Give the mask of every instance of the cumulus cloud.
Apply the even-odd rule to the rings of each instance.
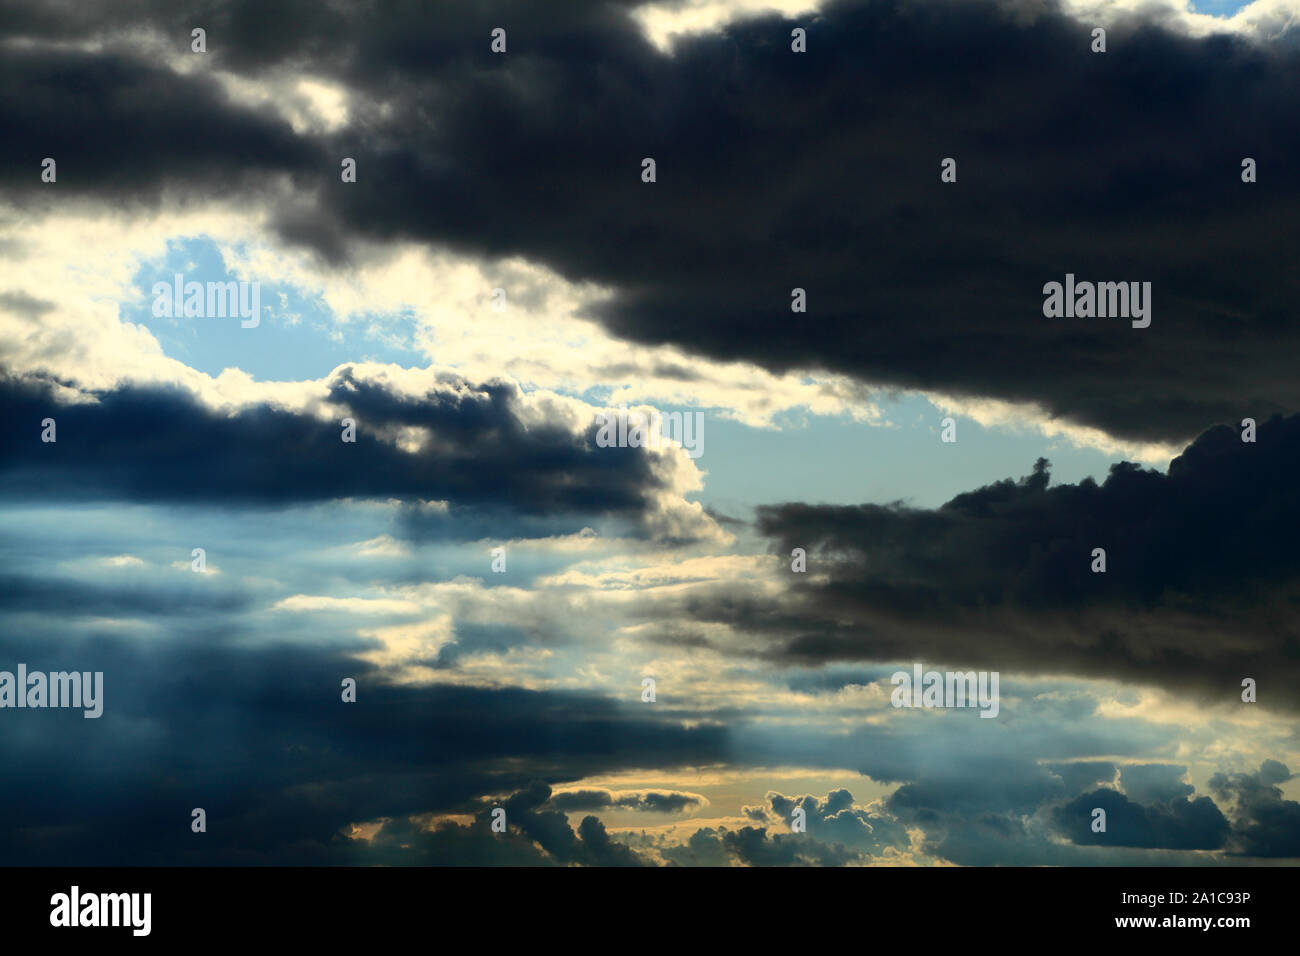
[[[332,376],[313,405],[297,409],[252,403],[231,412],[214,410],[180,387],[122,385],[110,390],[82,392],[71,403],[48,381],[34,376],[0,379],[0,401],[16,421],[29,421],[31,429],[9,431],[0,443],[0,469],[6,474],[5,495],[21,498],[57,493],[65,498],[282,505],[338,498],[406,498],[414,505],[429,497],[451,499],[471,513],[486,511],[532,517],[566,514],[581,530],[583,514],[622,517],[646,534],[680,539],[721,537],[720,529],[698,506],[680,499],[684,461],[679,452],[596,447],[594,415],[586,421],[579,408],[539,407],[544,402],[497,381],[476,386],[450,375],[428,379],[425,389],[411,394],[343,367]],[[55,419],[59,441],[40,441],[42,420]],[[342,441],[342,417],[356,422],[355,443]],[[443,523],[448,516],[441,510],[432,518]]]
[[[1047,461],[1039,460],[1031,475],[963,493],[933,511],[897,505],[824,506],[793,503],[760,508],[758,525],[783,555],[800,546],[810,553],[807,581],[793,575],[778,613],[762,616],[718,602],[701,605],[698,615],[734,620],[774,635],[776,657],[797,661],[925,659],[1009,669],[1113,677],[1190,691],[1206,702],[1240,704],[1241,678],[1270,673],[1285,687],[1296,678],[1297,634],[1280,595],[1300,574],[1296,554],[1275,530],[1300,515],[1293,477],[1300,462],[1300,416],[1261,423],[1258,443],[1242,443],[1238,429],[1222,426],[1203,433],[1163,474],[1126,463],[1116,464],[1105,481],[1051,486]],[[1295,695],[1269,694],[1268,707],[1295,707]],[[1096,548],[1105,550],[1106,572],[1093,572]]]
[[[1191,799],[1176,799],[1148,805],[1140,804],[1113,790],[1103,789],[1080,796],[1056,810],[1055,819],[1061,830],[1075,843],[1165,849],[1210,850],[1222,847],[1229,830],[1228,822],[1214,802],[1207,795]],[[1105,831],[1093,831],[1093,811],[1097,808],[1105,810]]]
[[[1284,799],[1279,785],[1292,779],[1293,775],[1285,764],[1275,760],[1265,760],[1256,773],[1215,774],[1209,785],[1218,798],[1233,803],[1233,845],[1236,852],[1247,855],[1265,857],[1300,857],[1300,802]]]
[[[1090,26],[1047,4],[1031,15],[996,2],[831,2],[808,22],[809,54],[786,51],[792,19],[755,17],[680,39],[669,55],[654,46],[623,2],[569,3],[562,12],[508,4],[492,10],[410,6],[378,19],[344,7],[302,13],[282,38],[237,16],[211,16],[209,65],[183,72],[118,43],[91,50],[83,42],[145,24],[152,35],[184,37],[192,13],[93,4],[64,23],[32,8],[7,22],[5,126],[62,162],[61,195],[116,205],[169,203],[221,193],[257,197],[283,241],[309,245],[329,262],[357,264],[356,242],[415,241],[490,258],[518,257],[611,292],[592,312],[617,336],[773,370],[820,369],[861,382],[1018,402],[1042,414],[1141,442],[1187,440],[1212,421],[1300,409],[1285,315],[1295,291],[1281,277],[1295,257],[1281,223],[1296,204],[1295,46],[1227,33],[1203,36],[1130,13],[1115,19],[1107,57],[1088,53]],[[1114,320],[1044,320],[1041,287],[1069,272],[1095,280],[1151,281],[1155,290],[1153,326],[1139,331]],[[338,123],[310,126],[228,94],[218,75],[271,76],[291,63],[311,69],[312,82],[382,108],[332,111]],[[4,199],[17,208],[47,209],[53,195],[26,154],[11,153],[0,166]],[[465,70],[472,49],[503,18],[517,31],[516,52],[483,70]],[[363,175],[343,189],[331,180],[364,131]],[[956,91],[974,88],[1016,91],[1014,111],[991,95],[974,102]],[[638,179],[640,157],[654,153],[664,173],[649,187]],[[1242,184],[1239,163],[1251,153],[1263,166],[1258,184]],[[938,160],[958,158],[959,184],[939,183]],[[790,313],[790,289],[808,290],[810,312]],[[1088,136],[1077,136],[1076,116],[1107,117]],[[190,136],[174,136],[199,111],[205,120]],[[1146,109],[1150,91],[1159,90],[1159,111]]]
[[[1293,370],[1300,50],[1287,0],[1260,0],[1217,26],[1179,0],[863,0],[645,4],[631,0],[368,5],[17,1],[0,24],[0,123],[18,147],[0,156],[0,437],[0,618],[12,659],[104,670],[110,701],[101,720],[52,720],[0,738],[0,862],[87,864],[805,865],[1214,862],[1298,857],[1299,809],[1287,797],[1290,726],[1300,650],[1291,599],[1300,569],[1286,532],[1299,518],[1300,387]],[[598,449],[593,414],[614,405],[681,404],[764,429],[805,412],[884,426],[880,389],[926,394],[944,413],[1163,464],[1167,474],[1120,462],[1104,481],[1052,486],[1047,466],[957,495],[940,508],[776,502],[748,526],[727,501],[697,502],[706,472],[678,449]],[[317,303],[329,336],[428,361],[421,369],[349,354],[305,380],[259,380],[251,365],[207,374],[172,356],[141,313],[146,281],[179,237],[202,243],[239,279],[273,276]],[[885,663],[917,660],[1006,671],[999,721],[889,709]],[[1070,271],[1081,279],[1152,282],[1153,323],[1043,317],[1042,286]],[[177,806],[203,803],[223,839],[197,843],[173,823]],[[191,538],[215,544],[207,578],[188,573]],[[510,550],[511,578],[490,580],[486,554],[498,541]],[[497,283],[510,289],[510,311],[486,314],[483,297]],[[292,329],[302,317],[283,302],[260,331]],[[511,55],[490,59],[488,29],[506,24]],[[1110,29],[1107,57],[1087,51],[1094,17]],[[202,20],[210,53],[188,54],[189,29]],[[643,674],[660,680],[654,707],[638,699]],[[1239,701],[1244,676],[1259,678],[1259,705]],[[1261,421],[1257,443],[1240,442],[1237,421]],[[808,29],[808,54],[788,50],[794,25]],[[360,704],[339,701],[342,678],[358,680]],[[808,549],[808,574],[788,572],[794,547]],[[39,181],[43,156],[58,159],[58,183]],[[958,183],[939,181],[939,160],[957,159]],[[339,182],[342,157],[358,160],[357,183]],[[873,798],[860,804],[841,782],[861,779]],[[1094,806],[1109,810],[1105,835],[1088,828]],[[1241,182],[1244,156],[1259,161],[1259,182]],[[657,159],[658,181],[639,181],[644,156]],[[341,418],[357,420],[356,444],[340,441]],[[248,338],[244,355],[292,340]],[[58,442],[39,441],[44,418],[57,419]],[[1107,573],[1090,572],[1095,547],[1107,549]],[[808,312],[790,311],[793,288],[807,291]]]

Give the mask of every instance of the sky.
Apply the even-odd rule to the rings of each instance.
[[[7,865],[1288,866],[1300,861],[1300,565],[1288,533],[1300,516],[1295,214],[1300,210],[1300,4],[1000,0],[456,3],[0,2],[0,410],[0,863]],[[1049,283],[1148,282],[1149,320],[1047,313]],[[6,704],[5,673],[102,673],[102,712]],[[915,671],[997,676],[993,706],[899,696]],[[611,443],[605,422],[638,411],[693,423],[663,443]],[[249,312],[214,307],[229,282]]]

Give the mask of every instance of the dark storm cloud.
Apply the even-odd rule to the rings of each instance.
[[[955,757],[950,767],[930,766],[908,773],[909,782],[903,784],[886,800],[886,806],[895,813],[912,814],[923,819],[928,812],[955,812],[968,815],[1007,810],[1027,812],[1043,803],[1061,795],[1062,783],[1056,776],[1042,767],[1019,757],[977,754]]]
[[[409,818],[387,821],[369,841],[349,847],[354,862],[364,864],[438,866],[544,866],[567,865],[606,866],[641,866],[654,865],[628,846],[611,838],[597,816],[585,816],[575,833],[559,813],[543,827],[537,814],[518,811],[507,816],[507,829],[505,833],[492,832],[490,811],[483,812],[470,826],[446,821],[428,829]],[[532,788],[513,795],[505,804],[516,805]]]
[[[516,826],[528,837],[560,863],[602,866],[638,866],[647,864],[637,853],[611,839],[599,819],[589,815],[582,820],[576,833],[569,825],[566,814],[556,809],[546,809],[552,788],[540,782],[533,782],[527,788],[514,794],[503,803],[507,827]],[[480,829],[489,828],[492,809],[487,807],[479,815],[477,823]]]
[[[1163,764],[1125,765],[1121,770],[1120,781],[1123,792],[1133,801],[1139,803],[1169,802],[1193,796],[1194,788],[1185,781],[1187,767]]]
[[[910,843],[905,829],[894,817],[855,806],[852,792],[842,788],[830,791],[824,799],[809,794],[793,797],[776,792],[767,793],[766,820],[789,826],[796,809],[803,809],[807,836],[829,845],[844,846],[864,855],[880,855],[887,847],[905,851]]]
[[[245,594],[224,592],[212,593],[196,586],[179,585],[173,582],[126,588],[93,583],[71,578],[39,577],[0,571],[0,613],[55,612],[62,619],[80,616],[166,616],[245,611],[252,606],[252,598]]]
[[[226,102],[203,72],[176,78],[126,40],[91,54],[39,45],[5,55],[3,124],[29,151],[9,151],[0,182],[16,201],[51,201],[35,172],[41,156],[60,154],[60,190],[91,190],[113,202],[182,186],[194,195],[219,195],[234,183],[254,190],[265,172],[289,173],[299,192],[275,214],[284,235],[344,261],[352,238],[415,238],[485,256],[521,255],[615,290],[601,317],[614,332],[644,342],[671,342],[717,358],[752,360],[773,369],[820,366],[884,384],[1039,402],[1051,412],[1133,438],[1188,439],[1210,422],[1300,408],[1300,386],[1290,365],[1300,334],[1288,319],[1300,288],[1293,220],[1300,207],[1300,96],[1292,82],[1300,57],[1286,38],[1264,47],[1224,36],[1190,39],[1137,19],[1112,26],[1107,54],[1091,54],[1089,29],[1046,6],[1003,10],[991,2],[834,2],[819,17],[751,19],[680,43],[671,57],[650,48],[620,4],[382,4],[267,11],[260,5],[79,4],[76,16],[53,16],[40,4],[10,4],[0,26],[11,37],[69,41],[150,26],[187,51],[190,26],[207,22],[211,65],[265,81],[278,68],[335,79],[355,95],[350,126],[329,135],[294,137],[286,123]],[[1041,287],[1071,271],[1082,280],[1151,281],[1154,322],[1142,331],[1119,319],[1044,319]],[[341,156],[359,159],[358,183],[337,182]],[[491,55],[488,31],[507,27],[510,53]],[[791,26],[807,28],[809,53],[789,52]],[[958,184],[939,182],[939,160],[957,158]],[[808,314],[788,311],[793,286],[808,290]],[[1259,160],[1259,183],[1240,182],[1242,157]],[[639,181],[644,156],[658,160],[658,183]]]
[[[8,48],[0,59],[0,84],[6,90],[0,120],[13,147],[0,155],[0,178],[6,197],[23,205],[51,206],[75,198],[102,198],[114,203],[198,202],[236,193],[247,203],[267,186],[269,173],[312,174],[319,168],[319,145],[299,138],[282,118],[234,107],[209,77],[179,75],[161,64],[120,54]],[[41,163],[46,156],[56,159],[58,179],[54,185],[39,183]],[[45,187],[44,193],[19,187],[30,179]]]
[[[689,866],[708,866],[715,867],[731,865],[732,858],[723,843],[721,835],[725,830],[708,827],[695,830],[683,845],[663,847],[662,853],[671,864]]]
[[[812,865],[835,866],[862,864],[879,857],[888,849],[908,850],[909,838],[903,825],[892,816],[855,807],[853,795],[846,789],[832,790],[824,799],[810,794],[793,797],[770,791],[765,805],[742,807],[742,814],[759,825],[733,830],[725,827],[698,831],[687,846],[664,854],[669,860],[690,865],[707,865],[709,855],[722,853],[728,860],[754,866],[781,865]],[[795,832],[793,827],[797,809],[803,811],[804,831]]]
[[[1040,460],[1032,475],[959,495],[936,510],[893,505],[829,506],[789,504],[759,508],[758,526],[786,556],[796,546],[809,550],[808,576],[793,574],[780,609],[725,598],[697,602],[691,613],[774,636],[778,658],[810,664],[839,660],[914,660],[1115,678],[1188,690],[1207,702],[1240,704],[1241,680],[1249,676],[1268,689],[1266,705],[1295,708],[1300,701],[1286,689],[1300,681],[1300,635],[1284,595],[1300,576],[1300,555],[1280,530],[1300,522],[1300,416],[1261,423],[1257,443],[1242,443],[1237,429],[1221,426],[1203,434],[1162,474],[1125,463],[1113,466],[1105,482],[1050,487],[1046,462]],[[1092,573],[1093,548],[1106,549],[1107,572]]]
[[[1085,731],[1054,718],[1055,687],[1015,726],[999,732],[981,720],[865,727],[847,737],[750,713],[680,710],[660,714],[642,706],[634,690],[621,702],[594,694],[385,685],[380,671],[354,658],[373,644],[324,631],[305,644],[251,642],[236,621],[178,636],[128,641],[115,631],[27,635],[10,620],[0,620],[6,661],[44,670],[93,669],[105,672],[104,717],[87,721],[74,711],[4,711],[13,731],[0,737],[0,863],[137,863],[636,864],[656,860],[624,836],[610,838],[596,818],[572,827],[566,812],[631,807],[628,797],[586,787],[569,804],[551,789],[595,775],[718,765],[736,768],[790,765],[860,769],[876,781],[902,784],[881,807],[860,808],[842,788],[820,797],[768,794],[767,805],[750,812],[751,828],[707,834],[679,849],[647,844],[669,863],[742,862],[756,865],[860,863],[908,847],[907,825],[933,836],[929,853],[962,862],[1069,862],[1054,845],[1035,843],[1020,821],[1115,776],[1110,763],[1039,766],[1035,754],[1146,752],[1168,737],[1108,720]],[[1270,822],[1279,838],[1262,854],[1282,855],[1290,803],[1253,799],[1251,817]],[[1184,768],[1140,768],[1123,782],[1135,791],[1170,792]],[[641,809],[677,807],[686,793],[651,789],[634,794]],[[374,841],[348,840],[340,834],[349,824],[388,820]],[[189,809],[206,808],[211,839],[197,843],[188,830]],[[411,819],[432,813],[473,816],[472,825],[442,822],[431,831]],[[1287,779],[1285,768],[1271,762],[1260,775],[1259,791]],[[357,704],[339,701],[341,676],[358,678]],[[508,833],[490,833],[490,810],[497,805],[507,810]],[[807,813],[807,834],[788,833],[795,805]]]
[[[1081,796],[1056,810],[1055,820],[1061,831],[1077,844],[1187,850],[1213,850],[1222,847],[1229,831],[1229,823],[1211,798],[1181,799],[1144,806],[1113,790],[1103,789]],[[1096,807],[1105,811],[1106,828],[1104,832],[1093,832],[1093,812]]]
[[[543,781],[565,784],[588,774],[714,763],[725,758],[729,731],[720,726],[685,728],[673,720],[593,694],[384,685],[372,668],[351,656],[360,647],[247,646],[215,634],[209,641],[127,641],[110,632],[58,644],[11,634],[6,640],[4,666],[26,661],[32,669],[103,671],[103,717],[87,720],[78,711],[5,709],[0,755],[0,864],[352,863],[365,848],[338,836],[349,824],[421,814],[481,812],[484,794],[520,791],[505,803],[510,824],[562,862],[608,862],[627,856],[593,824],[580,825],[576,839],[559,811],[541,809],[551,791]],[[207,839],[190,833],[190,810],[198,806],[208,811]],[[357,703],[342,703],[340,681],[349,675],[358,681]]]
[[[441,68],[468,53],[464,37],[471,32],[486,39],[490,28],[505,16],[521,36],[533,37],[554,51],[581,52],[585,32],[598,25],[636,35],[631,25],[615,15],[618,9],[638,5],[641,0],[573,0],[551,8],[509,0],[486,0],[469,6],[452,0],[383,0],[371,3],[319,3],[314,0],[282,0],[271,7],[257,0],[225,0],[219,4],[169,0],[84,0],[38,3],[6,1],[0,7],[0,29],[6,35],[53,41],[113,35],[131,27],[146,25],[181,52],[190,52],[190,31],[198,25],[208,30],[208,58],[226,68],[253,72],[286,61],[303,60],[332,73],[378,80],[387,72],[407,72]],[[345,60],[331,59],[342,47],[352,54]]]
[[[1263,857],[1300,857],[1300,802],[1284,799],[1278,785],[1289,781],[1293,776],[1286,765],[1271,759],[1263,762],[1258,773],[1230,774],[1216,774],[1210,781],[1210,787],[1220,801],[1234,801],[1234,852]]]
[[[544,866],[557,865],[555,860],[530,839],[518,831],[501,834],[492,832],[482,824],[467,826],[449,822],[430,828],[421,826],[409,817],[385,822],[378,832],[368,841],[354,845],[351,849],[357,863],[365,864],[431,866]]]
[[[725,827],[698,831],[687,846],[664,855],[676,862],[709,865],[707,860],[721,851],[730,859],[750,866],[791,865],[839,866],[865,863],[882,856],[886,850],[907,851],[910,842],[906,829],[895,817],[855,806],[851,791],[837,788],[821,798],[811,794],[789,796],[773,791],[768,792],[765,806],[744,807],[742,813],[762,826],[745,826],[733,831]],[[803,810],[803,831],[795,832],[793,824],[798,810]]]
[[[523,422],[512,389],[499,383],[408,398],[360,381],[345,367],[332,379],[330,400],[345,407],[356,422],[356,443],[343,443],[339,423],[262,404],[230,414],[205,408],[184,390],[161,386],[123,386],[96,395],[96,403],[62,404],[46,382],[0,378],[0,405],[6,421],[21,425],[0,434],[0,473],[7,498],[38,498],[53,495],[71,499],[280,505],[348,497],[363,498],[446,499],[480,517],[487,511],[534,516],[613,514],[636,520],[659,483],[643,453],[609,454],[594,445],[594,433],[576,435],[562,427]],[[410,454],[377,435],[401,426],[419,426],[432,437],[428,449]],[[41,442],[42,419],[56,420],[57,442]]]
[[[904,785],[884,803],[900,822],[923,829],[922,851],[962,865],[1172,865],[1225,863],[1223,852],[1244,844],[1236,828],[1211,796],[1196,795],[1193,786],[1182,783],[1187,767],[1161,764],[1127,765],[1119,769],[1126,792],[1095,784],[1115,782],[1116,766],[1106,761],[1087,761],[1046,765],[1056,783],[1035,787],[984,782],[992,778],[1033,777],[1044,769],[1031,759],[1012,759],[989,763],[982,777],[973,764],[943,773],[927,769],[916,783]],[[1092,832],[1095,808],[1106,810],[1106,832]],[[980,793],[971,796],[958,783],[959,779]],[[1215,795],[1225,808],[1230,802],[1222,791]],[[941,778],[945,787],[933,786],[934,778]],[[1058,834],[1071,841],[1062,844]],[[1007,794],[996,793],[1001,785]]]
[[[801,834],[774,832],[770,835],[767,827],[746,827],[735,830],[722,830],[720,836],[723,847],[742,863],[751,866],[786,866],[801,865],[842,866],[859,860],[859,855],[848,848],[838,845],[828,845],[804,838]]]

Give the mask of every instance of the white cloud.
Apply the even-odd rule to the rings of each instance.
[[[326,596],[298,594],[279,601],[270,609],[295,612],[336,611],[357,614],[408,614],[417,613],[422,609],[418,603],[406,600],[379,598],[338,598]]]

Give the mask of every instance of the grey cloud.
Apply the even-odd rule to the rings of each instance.
[[[990,2],[844,0],[795,22],[767,15],[681,41],[670,57],[649,46],[622,3],[443,5],[405,3],[266,10],[242,2],[220,8],[89,3],[74,17],[53,18],[38,3],[12,5],[1,26],[6,36],[42,40],[89,39],[147,24],[182,47],[196,18],[210,22],[210,63],[265,84],[290,67],[338,82],[356,98],[351,124],[334,134],[295,134],[282,118],[230,102],[202,70],[180,78],[121,41],[96,54],[39,44],[7,56],[1,77],[10,93],[0,123],[31,147],[0,162],[0,188],[16,204],[48,204],[51,194],[34,173],[42,155],[60,156],[60,190],[113,204],[172,201],[195,195],[258,195],[277,177],[294,187],[274,215],[283,236],[345,264],[356,240],[413,239],[483,257],[521,256],[615,292],[598,316],[615,334],[778,370],[821,367],[877,384],[1038,403],[1050,413],[1132,438],[1187,439],[1212,422],[1300,409],[1300,387],[1291,371],[1294,237],[1284,224],[1299,202],[1300,113],[1292,80],[1300,57],[1292,36],[1261,44],[1223,35],[1189,39],[1137,14],[1112,24],[1106,57],[1089,53],[1089,28],[1048,3],[1028,11]],[[1121,320],[1044,319],[1041,287],[1071,271],[1084,280],[1149,280],[1155,289],[1153,326],[1136,331]],[[496,24],[509,23],[511,53],[493,58],[486,35]],[[338,188],[339,156],[359,158],[359,182]],[[788,52],[792,22],[809,29],[809,53]],[[659,160],[659,182],[640,183],[639,160],[649,154]],[[959,183],[939,183],[939,158],[959,160]],[[808,289],[810,312],[789,312],[791,287]],[[1259,159],[1259,183],[1240,182],[1241,158]]]

